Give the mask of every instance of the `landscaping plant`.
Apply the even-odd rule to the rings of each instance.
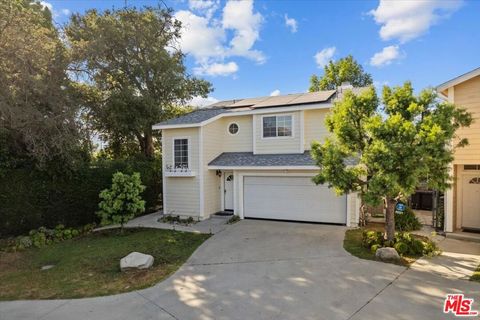
[[[140,173],[134,173],[130,175],[118,172],[113,175],[111,188],[103,190],[99,195],[102,200],[99,204],[100,210],[96,213],[101,219],[101,225],[113,224],[120,224],[122,232],[125,223],[126,223],[135,216],[145,211],[145,201],[142,199],[141,194],[146,187],[141,184]]]
[[[239,221],[240,221],[240,217],[237,215],[233,215],[227,222],[227,224],[233,224]]]
[[[386,240],[383,232],[377,231],[364,231],[362,237],[362,244],[364,247],[370,249],[374,254],[379,248],[386,247],[393,247],[401,255],[425,255],[432,256],[438,254],[439,252],[438,246],[431,240],[425,237],[413,235],[407,232],[396,232],[393,241]]]
[[[449,166],[453,158],[454,148],[466,145],[466,140],[457,140],[456,132],[460,127],[469,126],[472,121],[472,115],[448,102],[440,102],[433,90],[424,90],[418,95],[414,95],[411,83],[407,81],[403,86],[392,88],[385,86],[381,100],[377,96],[375,88],[371,86],[358,95],[350,90],[344,91],[342,99],[336,102],[326,120],[326,126],[331,134],[323,144],[315,141],[312,145],[312,155],[321,171],[313,180],[318,184],[327,184],[339,194],[358,192],[364,204],[377,205],[385,200],[386,205],[386,239],[394,242],[395,232],[394,210],[397,201],[407,198],[421,182],[426,181],[429,188],[437,190],[444,190],[450,186],[451,179]]]
[[[19,236],[15,238],[9,238],[6,242],[6,251],[20,251],[31,247],[40,248],[74,238],[91,233],[95,226],[94,224],[88,224],[79,228],[66,228],[61,224],[52,229],[42,227],[32,230],[26,235]]]
[[[395,213],[395,229],[399,231],[409,231],[420,230],[422,226],[418,218],[415,214],[412,209],[407,207],[405,211],[402,213]]]

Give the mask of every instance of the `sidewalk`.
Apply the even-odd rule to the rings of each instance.
[[[224,230],[228,226],[227,222],[231,216],[211,216],[210,218],[188,225],[184,225],[158,222],[162,215],[162,210],[154,213],[138,217],[128,222],[125,226],[127,228],[135,228],[139,227],[148,228],[153,228],[173,230],[197,233],[214,234]],[[111,225],[95,229],[95,231],[114,228],[118,228],[120,225]]]

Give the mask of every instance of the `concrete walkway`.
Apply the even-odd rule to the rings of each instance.
[[[129,221],[124,227],[131,228],[141,227],[146,228],[153,228],[173,230],[189,232],[210,234],[214,234],[224,230],[228,226],[227,223],[231,216],[212,216],[208,219],[188,225],[175,224],[159,222],[159,220],[162,216],[162,210],[161,211],[138,217]],[[120,225],[111,225],[103,227],[95,229],[95,231],[120,227]]]
[[[207,240],[177,272],[165,281],[147,289],[113,296],[73,300],[0,302],[0,319],[130,319],[320,319],[454,319],[451,315],[447,316],[442,313],[443,301],[446,293],[463,292],[467,297],[476,298],[475,308],[480,308],[480,284],[463,280],[479,261],[480,245],[462,243],[447,239],[442,244],[448,255],[431,259],[422,259],[409,269],[399,266],[358,259],[343,251],[342,244],[345,227],[308,224],[247,220],[230,226]]]

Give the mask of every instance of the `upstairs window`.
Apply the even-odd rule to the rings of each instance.
[[[278,137],[292,137],[292,115],[283,115],[281,116],[267,116],[263,117],[263,123],[262,121],[263,129],[263,138]]]
[[[179,139],[174,139],[174,168],[188,168],[189,166],[188,160],[189,156],[188,151],[189,148],[188,143],[188,139],[186,138],[183,138]]]
[[[237,134],[239,130],[239,127],[237,123],[231,123],[228,128],[229,133],[233,135]]]
[[[464,170],[480,170],[480,165],[477,165],[473,164],[475,165],[464,165]]]

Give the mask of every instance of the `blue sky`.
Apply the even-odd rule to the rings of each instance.
[[[407,1],[241,1],[193,0],[177,1],[165,0],[166,4],[174,9],[176,17],[184,23],[183,38],[179,45],[188,54],[186,61],[190,73],[209,80],[215,89],[208,101],[196,98],[195,103],[202,104],[216,100],[303,92],[308,89],[310,76],[315,73],[321,75],[323,62],[352,54],[373,77],[376,85],[397,85],[410,79],[417,90],[436,85],[480,66],[480,1],[453,1],[445,0]],[[125,6],[125,0],[81,1],[51,1],[43,2],[53,10],[56,23],[66,23],[71,12],[83,12],[90,8],[104,9]],[[129,6],[157,5],[157,1],[128,1]]]

